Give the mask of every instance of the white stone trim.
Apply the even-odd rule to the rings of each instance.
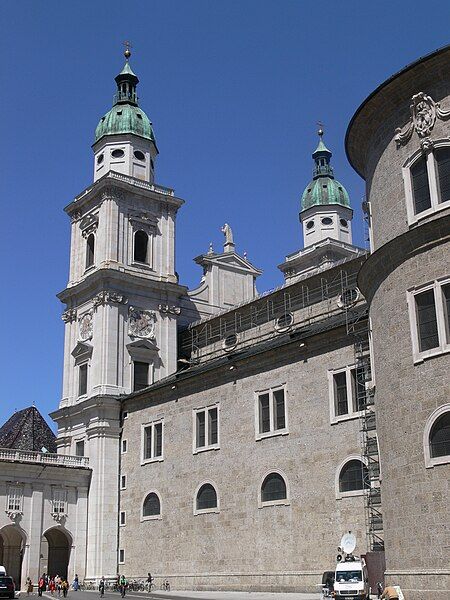
[[[218,488],[215,482],[209,479],[207,480],[203,480],[197,487],[194,494],[193,501],[193,514],[195,515],[215,513],[220,513],[220,497],[218,492]],[[197,509],[197,496],[200,489],[206,484],[210,484],[214,489],[216,493],[217,503],[216,507],[207,509]]]
[[[411,287],[407,291],[407,302],[409,315],[413,358],[414,364],[420,363],[429,358],[450,352],[450,339],[447,339],[446,320],[442,286],[450,284],[450,277],[446,276],[420,286]],[[434,296],[438,333],[438,346],[429,350],[424,351],[420,351],[416,305],[415,296],[432,289],[434,292]]]
[[[438,418],[447,412],[450,412],[450,402],[437,408],[433,412],[428,418],[425,425],[423,436],[423,445],[425,464],[425,468],[432,468],[438,465],[450,463],[450,455],[438,457],[431,457],[430,448],[430,435],[432,427]]]
[[[140,511],[140,520],[141,522],[153,520],[161,520],[163,511],[162,499],[160,493],[156,489],[152,489],[147,491],[144,495],[141,500]],[[160,509],[159,514],[155,515],[144,516],[143,513],[144,505],[145,501],[150,494],[154,494],[158,497]]]
[[[287,386],[286,382],[281,384],[260,390],[254,391],[255,421],[255,440],[259,441],[266,438],[289,434],[289,428],[287,400],[288,400]],[[280,429],[275,429],[274,426],[275,423],[274,416],[275,411],[274,406],[274,392],[275,392],[281,389],[284,391],[284,405],[285,427]],[[263,394],[269,394],[269,412],[270,428],[268,432],[261,433],[260,431],[259,396]]]
[[[126,454],[128,450],[128,440],[126,439],[122,439],[120,444],[121,454]]]
[[[193,454],[197,454],[203,452],[211,450],[220,450],[220,402],[215,402],[217,403],[196,408],[194,408],[192,412],[193,420],[193,430],[192,442]],[[209,432],[209,410],[217,407],[217,444],[208,444]],[[205,446],[197,447],[197,414],[201,413],[205,412]]]
[[[363,463],[368,468],[368,462],[366,458],[360,455],[353,454],[347,456],[338,466],[335,472],[335,496],[336,500],[340,500],[348,497],[363,496],[366,494],[366,490],[364,488],[360,490],[354,490],[346,492],[340,492],[340,476],[343,469],[345,465],[349,462],[353,460],[357,460]]]
[[[330,422],[333,425],[341,422],[355,419],[360,417],[363,411],[356,411],[355,408],[357,400],[357,396],[356,389],[353,389],[351,375],[352,370],[356,370],[356,366],[354,363],[350,363],[342,367],[335,369],[328,369],[327,375],[328,379],[329,395],[329,400]],[[348,413],[341,415],[336,415],[336,403],[334,387],[334,376],[342,372],[346,373],[347,400],[348,406]]]
[[[438,182],[438,176],[436,164],[434,157],[434,150],[445,147],[450,146],[450,140],[447,138],[432,141],[432,146],[425,150],[421,148],[417,149],[407,160],[402,167],[402,174],[404,182],[408,225],[414,225],[421,220],[439,211],[450,207],[450,200],[445,202],[440,202],[440,198]],[[426,161],[431,203],[430,208],[415,215],[411,169],[417,160],[422,156],[426,156]]]
[[[120,477],[120,490],[126,490],[127,488],[127,475],[125,474],[121,474]]]
[[[288,478],[285,472],[279,469],[273,468],[267,470],[264,474],[260,481],[258,489],[258,508],[260,509],[271,506],[286,506],[290,505],[290,487]],[[279,475],[283,478],[286,488],[286,498],[280,500],[268,501],[262,502],[262,486],[265,480],[269,475],[274,473]]]
[[[164,429],[164,420],[165,419],[161,418],[141,424],[141,448],[140,455],[141,459],[140,464],[143,465],[150,463],[157,462],[162,462],[164,459],[164,438],[165,434]],[[152,456],[149,458],[145,458],[144,454],[145,448],[145,429],[151,427],[152,431]],[[161,424],[161,456],[154,456],[155,441],[155,437],[154,433],[156,424]]]

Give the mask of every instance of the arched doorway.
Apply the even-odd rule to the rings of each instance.
[[[57,527],[53,527],[44,533],[41,540],[41,550],[40,573],[44,572],[52,576],[58,575],[67,579],[68,573],[68,568],[70,556],[71,540],[68,533],[64,530]]]
[[[25,535],[20,528],[14,525],[9,525],[0,529],[0,565],[5,566],[8,575],[13,577],[17,589],[20,589],[21,581],[21,574],[24,546]]]

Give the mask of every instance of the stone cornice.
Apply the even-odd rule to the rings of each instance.
[[[403,263],[411,258],[432,248],[450,241],[450,214],[429,220],[412,228],[403,234],[393,239],[371,254],[361,268],[358,274],[358,286],[370,305],[376,291],[385,278]]]

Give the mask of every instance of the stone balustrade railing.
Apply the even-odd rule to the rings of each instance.
[[[89,457],[66,455],[49,453],[28,451],[4,448],[0,448],[0,461],[14,461],[30,463],[51,464],[59,466],[78,467],[89,467]]]

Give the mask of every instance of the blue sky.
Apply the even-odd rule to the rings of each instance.
[[[175,188],[177,195],[187,200],[179,214],[177,230],[177,267],[182,283],[195,287],[201,275],[192,258],[207,250],[210,240],[220,249],[223,238],[219,228],[226,221],[232,225],[238,252],[247,251],[249,259],[264,271],[257,286],[262,292],[283,282],[277,266],[287,254],[300,248],[299,198],[311,175],[311,154],[317,142],[317,120],[325,124],[325,141],[332,151],[336,176],[348,189],[355,209],[354,242],[364,244],[360,206],[365,186],[346,161],[343,144],[347,123],[362,100],[383,80],[413,60],[449,42],[450,5],[444,2],[390,1],[213,0],[43,1],[2,1],[0,8],[2,139],[0,150],[2,291],[0,295],[2,322],[0,424],[15,410],[35,403],[44,415],[58,406],[61,388],[63,338],[62,307],[54,295],[66,285],[68,271],[69,221],[62,208],[91,182],[93,165],[91,145],[97,120],[110,108],[115,76],[123,66],[122,41],[130,39],[134,48],[131,63],[140,80],[141,105],[153,122],[160,152],[156,167],[156,182]]]

